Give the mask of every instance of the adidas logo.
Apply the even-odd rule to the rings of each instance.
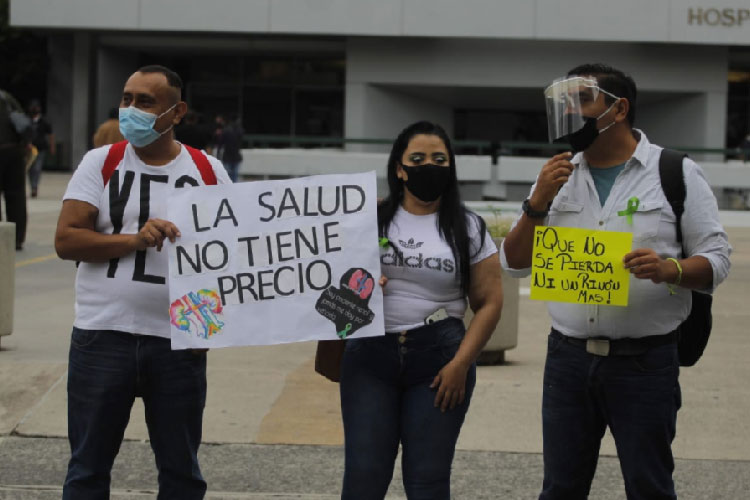
[[[399,243],[402,247],[410,249],[416,249],[422,246],[424,242],[416,242],[415,244],[414,238],[410,238],[407,242],[404,241],[399,239]]]

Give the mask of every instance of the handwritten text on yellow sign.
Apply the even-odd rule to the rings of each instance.
[[[530,298],[536,300],[622,306],[627,306],[630,273],[623,267],[622,257],[632,249],[632,233],[601,231],[589,229],[537,226],[535,230],[533,254]]]

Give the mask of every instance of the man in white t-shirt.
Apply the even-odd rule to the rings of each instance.
[[[230,182],[221,162],[175,141],[173,129],[188,109],[181,99],[182,82],[177,74],[162,66],[147,66],[134,73],[125,84],[120,105],[120,129],[127,141],[87,152],[67,187],[55,237],[55,248],[60,258],[79,261],[76,282],[76,313],[71,342],[68,378],[68,429],[71,453],[62,499],[108,498],[111,468],[122,441],[135,397],[143,398],[147,426],[159,473],[159,499],[203,499],[206,490],[197,459],[206,394],[206,351],[171,351],[167,286],[168,258],[161,250],[165,239],[173,241],[180,236],[179,228],[165,219],[169,193],[178,188]]]

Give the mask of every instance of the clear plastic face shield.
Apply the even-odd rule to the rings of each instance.
[[[564,140],[584,128],[588,119],[597,119],[607,113],[614,103],[603,113],[596,116],[590,116],[590,110],[601,93],[606,94],[617,101],[618,97],[598,87],[597,78],[580,76],[569,76],[556,79],[544,92],[548,122],[549,142]]]

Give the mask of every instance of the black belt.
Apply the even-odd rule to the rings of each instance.
[[[674,331],[664,335],[649,336],[638,338],[623,338],[619,339],[591,338],[584,339],[571,337],[563,334],[553,328],[551,331],[550,336],[582,349],[591,354],[599,356],[631,356],[643,354],[650,349],[656,347],[676,343],[677,339],[677,332]]]

